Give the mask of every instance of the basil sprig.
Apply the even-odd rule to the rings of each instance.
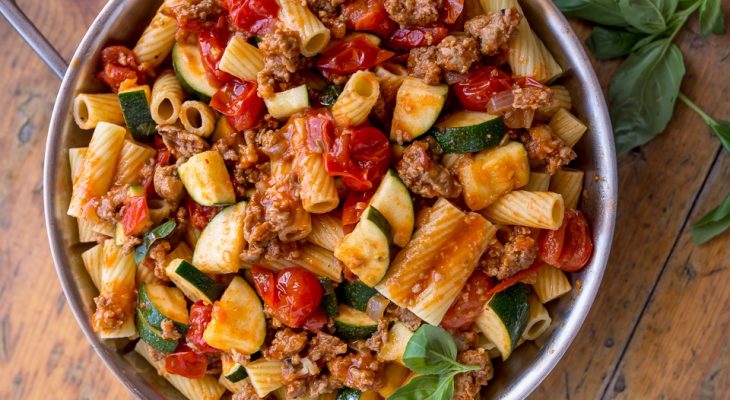
[[[156,227],[144,235],[143,243],[135,248],[135,263],[138,265],[144,260],[153,244],[158,240],[166,238],[173,232],[177,225],[174,220],[170,220]]]
[[[700,31],[704,35],[714,34],[721,35],[725,33],[724,18],[721,0],[555,0],[556,5],[568,16],[579,18],[597,24],[586,42],[587,46],[599,60],[627,56],[612,78],[609,87],[608,96],[617,152],[621,154],[648,142],[663,131],[672,117],[677,98],[695,111],[718,137],[726,150],[730,151],[730,121],[719,121],[712,118],[679,91],[685,72],[683,54],[672,41],[693,13],[699,12]],[[692,235],[695,243],[701,244],[730,228],[730,214],[730,194],[725,202],[692,226]]]
[[[457,374],[480,369],[478,366],[464,365],[456,361],[457,351],[456,345],[451,335],[442,328],[424,324],[420,327],[408,342],[403,357],[403,361],[408,368],[420,374],[408,383],[397,390],[387,400],[446,400],[451,399],[454,388],[454,378]]]

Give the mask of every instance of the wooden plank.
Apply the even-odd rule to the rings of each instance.
[[[0,370],[0,399],[31,399],[46,398],[63,399],[130,398],[131,396],[106,368],[85,339],[66,304],[51,261],[43,219],[42,186],[42,167],[46,134],[51,110],[60,83],[14,31],[4,21],[0,26],[0,48],[4,49],[4,56],[0,62],[0,94],[6,114],[0,120],[0,148],[4,149],[0,162],[0,303]],[[17,2],[61,50],[62,54],[68,59],[97,11],[104,4],[104,0],[58,0],[47,2],[39,0],[26,0]]]
[[[691,240],[689,223],[684,230],[633,337],[605,398],[674,399],[709,399],[726,397],[730,391],[730,315],[727,311],[730,297],[730,231],[703,246],[695,246]],[[694,221],[719,204],[730,191],[730,154],[723,152],[714,167],[690,219]]]
[[[604,393],[612,374],[648,299],[649,294],[669,256],[693,204],[695,197],[707,175],[720,145],[697,116],[682,105],[678,105],[672,122],[665,133],[644,148],[641,152],[621,157],[619,161],[620,192],[616,231],[612,253],[600,292],[581,331],[563,359],[531,398],[537,399],[579,399],[598,398]],[[698,32],[697,21],[693,20],[677,39],[686,56],[687,74],[682,89],[709,113],[727,117],[727,104],[724,100],[730,87],[724,71],[730,59],[730,35],[703,38]],[[596,63],[596,70],[604,85],[616,63]],[[637,357],[650,357],[654,355],[634,347]],[[584,38],[587,33],[584,25],[581,31]]]

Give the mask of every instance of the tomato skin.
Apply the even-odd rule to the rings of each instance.
[[[461,329],[466,328],[472,324],[480,314],[484,306],[489,299],[489,291],[494,285],[492,280],[482,270],[475,270],[468,279],[460,294],[448,310],[441,322],[441,326],[448,329]]]
[[[447,24],[451,24],[455,23],[461,14],[464,8],[464,0],[445,0],[443,4],[441,19]]]
[[[567,272],[573,272],[581,269],[589,262],[593,249],[593,243],[591,237],[590,229],[584,216],[579,210],[567,209],[566,208],[563,223],[560,228],[554,231],[548,230],[541,231],[539,238],[539,256],[546,263]]]
[[[442,40],[448,35],[448,29],[442,26],[434,25],[436,26],[422,27],[405,27],[397,30],[392,34],[388,40],[389,47],[399,50],[438,44]]]
[[[250,81],[242,81],[236,78],[233,78],[222,86],[215,94],[211,100],[210,106],[224,115],[228,117],[229,122],[233,128],[239,131],[250,129],[257,126],[265,108],[264,102],[257,94],[257,83]]]
[[[374,189],[366,191],[350,191],[343,205],[342,218],[342,224],[344,229],[351,227],[358,222],[362,214],[367,207],[375,191]]]
[[[222,210],[223,206],[204,206],[199,204],[192,199],[188,197],[186,203],[190,220],[193,226],[200,230],[204,229],[211,220]]]
[[[277,319],[288,326],[294,328],[301,327],[319,306],[323,295],[323,290],[317,278],[310,272],[300,267],[287,268],[276,273],[275,278],[273,272],[254,265],[252,272],[256,289],[266,305],[271,309]]]
[[[128,48],[124,46],[110,46],[103,49],[101,55],[102,69],[97,75],[98,79],[106,83],[116,94],[122,82],[128,79],[135,79],[139,85],[145,82],[145,75],[139,69],[134,53]]]
[[[335,130],[333,117],[327,108],[321,108],[317,109],[310,109],[305,113],[307,132],[307,147],[310,152],[315,153],[326,153],[332,145]]]
[[[344,129],[335,139],[332,146],[325,156],[325,168],[330,176],[340,176],[347,187],[356,191],[364,191],[376,187],[388,169],[391,153],[389,139],[377,128],[366,126]]]
[[[471,111],[485,111],[489,101],[495,94],[512,88],[512,81],[509,75],[494,66],[479,66],[471,72],[462,80],[452,85],[453,89],[464,108]]]
[[[211,319],[213,306],[205,304],[201,299],[191,306],[189,316],[189,328],[186,335],[186,343],[193,350],[204,353],[215,352],[219,352],[219,350],[212,347],[203,339],[203,334],[207,326]]]
[[[231,36],[229,25],[225,16],[220,16],[215,25],[203,29],[198,36],[198,45],[207,74],[218,82],[226,82],[234,78],[233,76],[219,69],[219,63],[228,42]]]
[[[342,5],[342,13],[345,17],[347,29],[357,31],[368,31],[376,34],[379,36],[387,36],[399,27],[398,25],[390,18],[385,9],[383,0],[356,0]]]
[[[501,292],[518,283],[522,281],[535,275],[538,269],[544,265],[544,264],[536,260],[532,265],[524,270],[518,272],[514,275],[502,281],[488,291],[488,296],[490,297],[497,293]]]
[[[199,379],[205,376],[208,364],[207,356],[205,354],[196,352],[184,345],[180,345],[176,352],[166,355],[165,360],[165,368],[168,373],[182,376],[193,379]]]
[[[147,230],[152,224],[146,198],[147,197],[142,196],[138,197],[129,197],[124,200],[124,211],[121,222],[126,236],[132,236],[137,235]]]
[[[350,40],[341,41],[335,44],[328,50],[322,54],[316,65],[320,70],[327,74],[344,75],[351,74],[359,70],[366,70],[385,61],[393,56],[395,53],[381,49],[375,46],[364,37],[356,37]]]
[[[222,5],[230,12],[230,19],[233,24],[244,31],[255,34],[262,34],[268,32],[273,24],[279,13],[279,5],[273,0],[225,0]]]

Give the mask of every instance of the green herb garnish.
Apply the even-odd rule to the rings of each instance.
[[[144,235],[143,243],[135,248],[135,263],[138,265],[144,260],[153,244],[158,240],[166,238],[173,232],[177,225],[175,221],[171,220],[158,226]]]

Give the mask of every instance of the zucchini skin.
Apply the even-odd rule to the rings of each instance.
[[[178,341],[176,340],[163,338],[161,332],[150,325],[145,319],[141,312],[139,310],[136,314],[136,324],[140,339],[158,351],[165,353],[173,353],[176,349],[178,345]]]
[[[229,380],[230,382],[235,383],[240,381],[246,378],[248,375],[245,369],[240,365],[238,365],[235,370],[231,373],[227,375],[225,375],[225,378]]]
[[[339,316],[339,306],[335,291],[331,279],[324,277],[320,277],[319,280],[323,290],[322,306],[327,316],[333,318]]]
[[[528,323],[530,310],[528,300],[530,289],[521,282],[501,292],[497,293],[489,300],[488,305],[499,317],[506,328],[510,338],[511,344],[511,348],[514,349],[519,341]]]
[[[224,288],[211,278],[206,275],[189,263],[183,260],[175,269],[176,274],[188,282],[209,299],[211,303],[219,299],[222,295]]]
[[[337,336],[348,341],[360,340],[370,338],[377,330],[377,322],[372,320],[365,314],[345,305],[341,305],[340,316],[334,319]]]
[[[148,296],[146,289],[146,284],[141,284],[138,289],[138,309],[143,318],[152,326],[160,330],[161,328],[162,321],[169,318],[159,311]],[[190,326],[179,322],[173,321],[174,326],[181,334],[185,334]]]
[[[340,389],[336,397],[336,400],[360,400],[362,393],[360,390],[345,387],[345,388]]]
[[[135,89],[118,93],[118,98],[126,124],[134,139],[143,142],[149,142],[154,138],[156,123],[152,118],[145,91],[140,89]]]
[[[461,127],[433,128],[429,130],[445,153],[467,153],[476,152],[497,146],[501,142],[506,130],[501,117],[475,125]]]
[[[343,302],[344,303],[360,311],[364,312],[366,311],[368,302],[370,298],[378,293],[376,289],[368,286],[359,280],[343,282],[338,288],[340,294]]]

